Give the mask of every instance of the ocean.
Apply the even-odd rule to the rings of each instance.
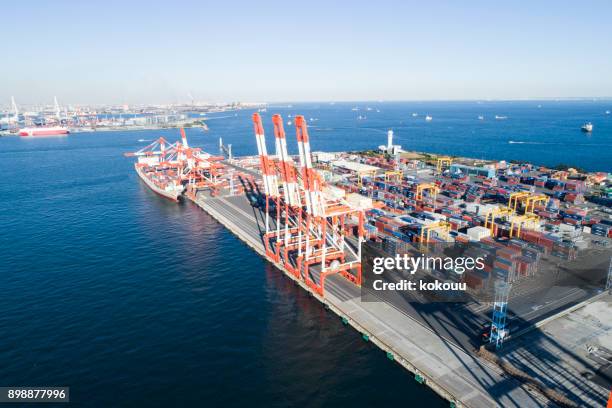
[[[225,406],[264,405],[269,407],[308,406],[449,406],[428,388],[415,382],[413,377],[359,335],[193,204],[168,202],[148,190],[133,171],[132,160],[121,156],[162,135],[172,141],[180,137],[177,129],[149,131],[83,133],[62,137],[38,138],[0,137],[0,236],[3,252],[0,267],[0,379],[0,386],[71,386],[71,400],[79,406]],[[312,149],[330,151],[368,149],[386,143],[386,129],[394,129],[397,143],[406,149],[483,158],[522,159],[550,165],[561,162],[593,170],[612,171],[612,117],[604,114],[612,102],[552,102],[357,103],[272,105],[262,115],[272,150],[271,113],[281,112],[289,122],[289,115],[304,114],[309,121]],[[250,118],[251,110],[210,114],[209,131],[187,129],[190,144],[217,153],[219,136],[232,145],[236,155],[257,153]],[[591,135],[581,133],[579,127],[588,120],[596,127]],[[295,151],[294,127],[286,126],[290,150]],[[434,117],[430,123],[423,120],[426,113]],[[492,119],[495,114],[507,116],[505,120]]]

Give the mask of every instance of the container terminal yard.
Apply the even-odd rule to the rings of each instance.
[[[222,104],[200,103],[193,101],[189,104],[151,105],[131,106],[126,104],[115,106],[61,106],[56,96],[53,105],[41,105],[20,107],[12,96],[10,106],[0,109],[0,135],[39,136],[102,131],[133,130],[145,130],[165,128],[196,127],[208,130],[206,114],[228,112],[255,106],[265,106],[257,103],[226,103]]]
[[[268,124],[255,112],[252,119],[258,156],[234,157],[221,140],[219,155],[190,146],[183,130],[175,143],[162,138],[128,156],[138,158],[134,168],[145,184],[162,197],[176,201],[185,199],[195,203],[310,294],[365,339],[383,350],[388,359],[405,367],[418,382],[430,387],[453,406],[480,407],[605,406],[612,384],[612,198],[611,181],[609,174],[553,170],[526,163],[485,161],[405,151],[393,142],[393,131],[389,131],[385,144],[366,152],[311,152],[306,119],[294,116],[293,125],[298,144],[298,155],[289,155],[283,117],[274,114]],[[406,299],[390,302],[364,300],[362,250],[373,246],[392,256],[437,243],[468,244],[487,259],[484,270],[461,275],[461,279],[474,294],[488,286],[494,277],[506,283],[490,302],[420,304]],[[269,126],[274,137],[274,154],[269,154],[265,128]]]

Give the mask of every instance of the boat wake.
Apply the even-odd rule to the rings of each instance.
[[[146,142],[150,140],[144,139],[138,139],[138,142]]]
[[[540,142],[536,142],[518,141],[512,141],[512,140],[507,143],[512,144],[522,144],[541,145],[550,145],[561,144],[559,143],[554,143]]]
[[[539,145],[567,145],[567,143],[549,142],[541,142],[519,141],[511,141],[513,140],[507,142],[510,144],[516,144]],[[612,144],[582,143],[572,143],[572,146],[584,146],[601,147],[605,147],[612,146]]]

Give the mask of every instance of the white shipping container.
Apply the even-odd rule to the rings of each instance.
[[[467,234],[471,241],[479,241],[484,238],[490,237],[492,232],[488,229],[482,226],[477,226],[468,229]]]
[[[346,200],[352,207],[365,210],[369,209],[373,207],[373,202],[371,198],[363,196],[357,193],[351,193],[346,196]]]

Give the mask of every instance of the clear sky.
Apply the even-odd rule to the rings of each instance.
[[[52,1],[3,1],[0,26],[3,54],[0,69],[0,103],[4,105],[13,94],[20,103],[50,103],[55,94],[64,103],[158,103],[190,101],[189,93],[198,101],[285,101],[462,99],[549,97],[612,97],[612,2],[608,1],[366,1],[242,1],[238,0],[194,1]]]

